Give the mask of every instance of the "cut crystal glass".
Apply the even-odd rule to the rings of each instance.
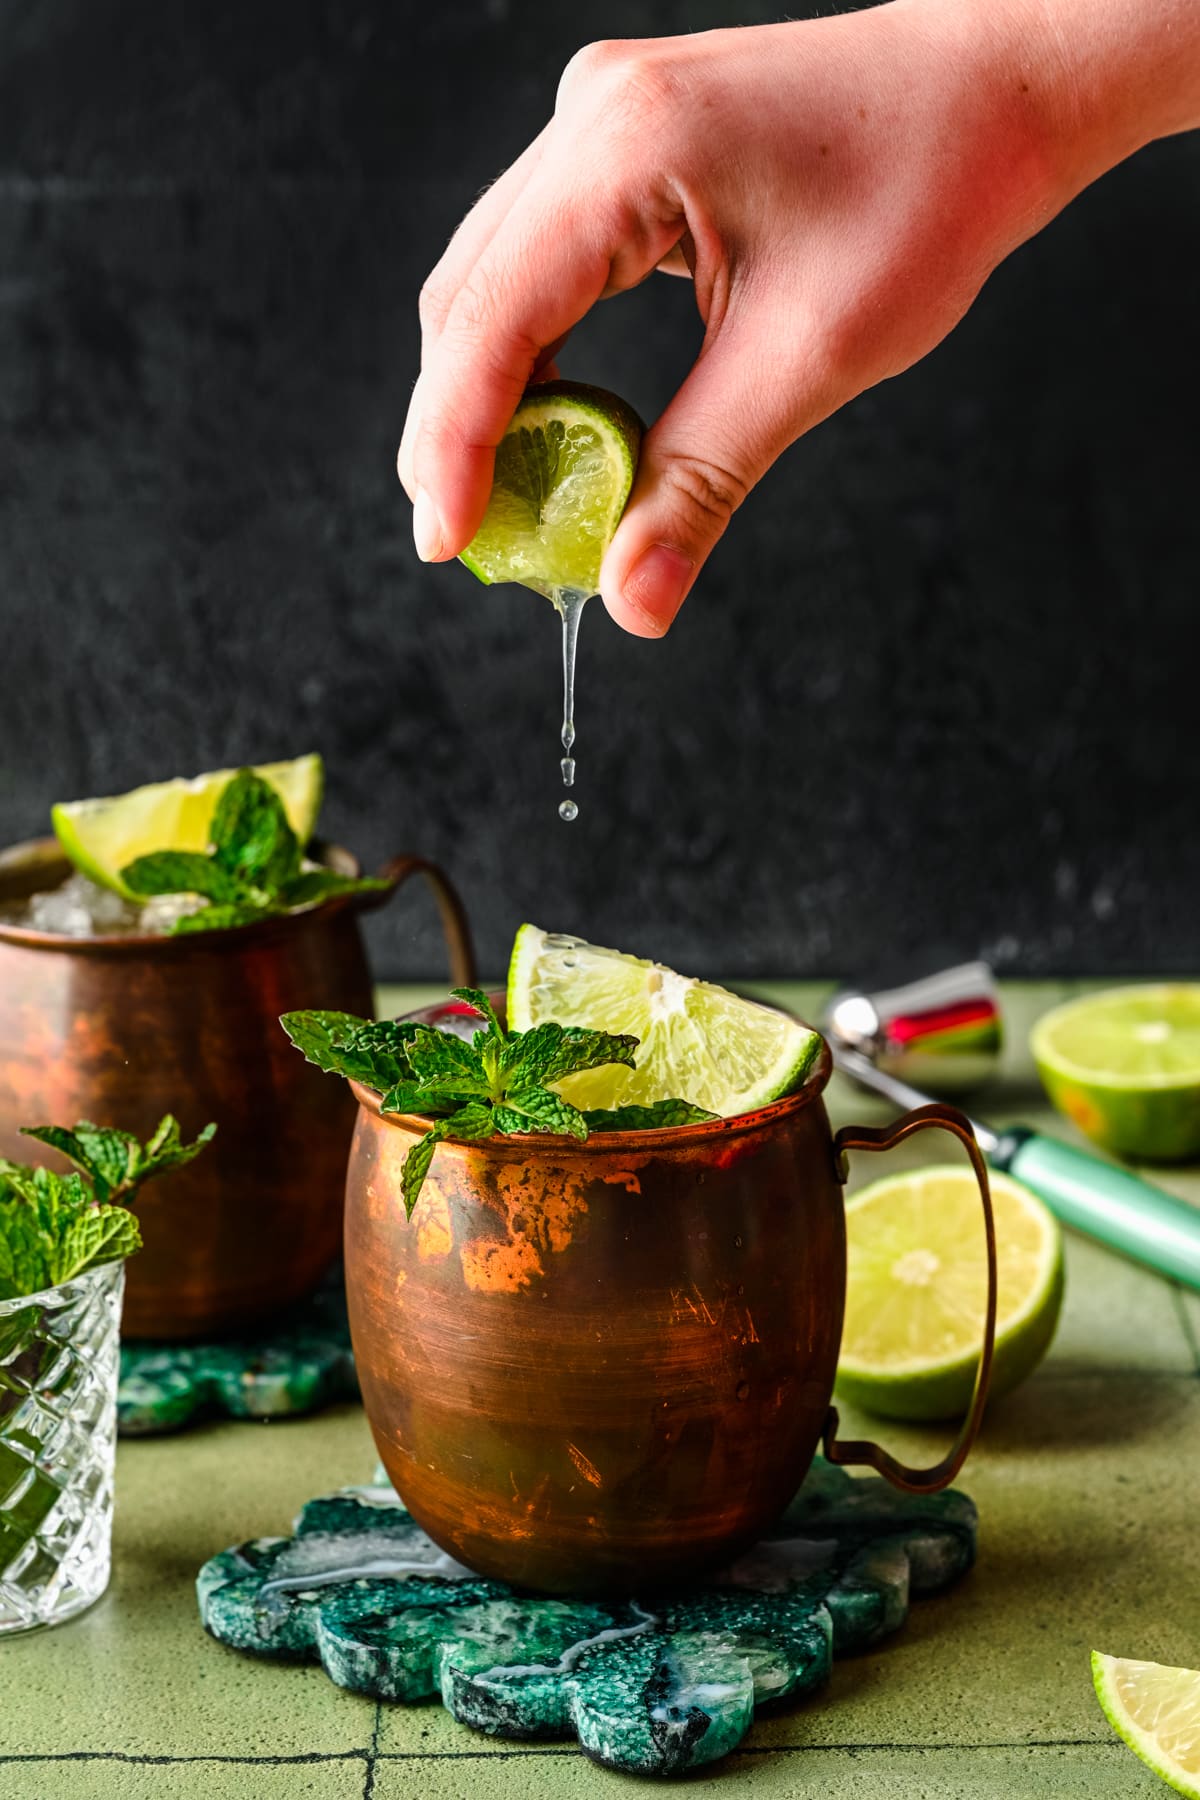
[[[61,1623],[100,1598],[109,1581],[121,1300],[124,1286],[124,1263],[114,1262],[34,1296],[0,1302],[0,1635]]]

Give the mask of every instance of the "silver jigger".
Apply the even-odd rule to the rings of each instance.
[[[1002,1013],[991,969],[982,960],[956,966],[893,988],[867,993],[850,989],[837,993],[825,1007],[820,1023],[835,1047],[856,1052],[880,1070],[937,1097],[964,1094],[981,1085],[994,1070],[1003,1045]]]

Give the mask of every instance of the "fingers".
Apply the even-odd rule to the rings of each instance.
[[[778,353],[779,335],[762,324],[726,329],[710,342],[666,411],[644,439],[635,486],[601,571],[601,593],[612,618],[636,636],[660,636],[667,630],[736,508],[786,446],[827,412],[826,385],[814,360],[802,352]]]
[[[483,517],[490,488],[495,450],[533,372],[607,289],[630,286],[650,272],[678,236],[678,223],[651,217],[643,227],[631,208],[594,193],[590,206],[579,206],[580,174],[544,156],[509,212],[461,282],[429,347],[413,399],[405,448],[405,483],[414,500],[414,534],[419,554],[428,561],[448,560],[467,545]]]
[[[505,172],[483,193],[457,229],[442,257],[423,285],[419,305],[422,333],[422,365],[426,359],[429,347],[440,335],[447,315],[462,284],[502,224],[542,158],[548,125]],[[419,410],[415,390],[408,411],[397,457],[397,473],[410,498],[414,497],[415,483],[412,466],[412,439]]]
[[[423,340],[439,336],[458,290],[515,204],[541,159],[550,127],[549,122],[513,163],[482,193],[452,236],[449,245],[423,286],[419,302]]]

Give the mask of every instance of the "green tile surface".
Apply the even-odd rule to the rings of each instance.
[[[1200,1665],[1200,1561],[1194,1550],[1195,1493],[1200,1489],[1200,1302],[1079,1238],[1069,1239],[1064,1319],[1053,1352],[1031,1383],[994,1407],[962,1482],[981,1509],[979,1566],[960,1588],[915,1607],[902,1633],[877,1650],[839,1664],[820,1698],[757,1724],[743,1750],[710,1775],[687,1781],[727,1800],[871,1795],[871,1800],[1037,1800],[1054,1796],[1129,1800],[1167,1791],[1112,1738],[1090,1691],[1088,1648]],[[518,1747],[477,1737],[436,1707],[380,1707],[334,1688],[318,1669],[261,1663],[222,1649],[199,1630],[192,1588],[196,1568],[216,1550],[250,1535],[285,1532],[304,1499],[371,1474],[374,1453],[361,1411],[348,1404],[312,1418],[271,1424],[218,1422],[178,1437],[120,1445],[115,1573],[108,1595],[91,1613],[58,1630],[0,1644],[0,1800],[272,1799],[307,1795],[319,1800],[571,1800],[639,1791],[640,1783],[600,1770],[563,1745]],[[1029,1020],[1071,989],[1047,984],[1005,992],[1011,1028],[1003,1076],[976,1104],[989,1123],[1021,1120],[1075,1135],[1046,1111],[1023,1049]],[[845,1409],[850,1432],[877,1433],[909,1458],[937,1454],[945,1434],[872,1421]],[[834,1122],[880,1123],[887,1109],[835,1083]],[[765,989],[811,1016],[823,990],[783,983]],[[1200,1171],[1172,1171],[1155,1177],[1200,1205]],[[890,1164],[931,1160],[937,1140],[929,1137],[896,1153]],[[387,1011],[415,1003],[405,991],[384,994]],[[879,1173],[879,1159],[859,1157],[856,1179]]]

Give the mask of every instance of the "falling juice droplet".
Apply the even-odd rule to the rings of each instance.
[[[580,617],[588,595],[578,590],[560,589],[552,596],[562,618],[563,716],[561,743],[565,753],[560,763],[563,782],[567,787],[573,786],[575,775],[575,759],[571,753],[575,742],[574,702],[576,654]],[[578,804],[572,799],[562,801],[558,813],[564,821],[574,820],[578,814]]]

